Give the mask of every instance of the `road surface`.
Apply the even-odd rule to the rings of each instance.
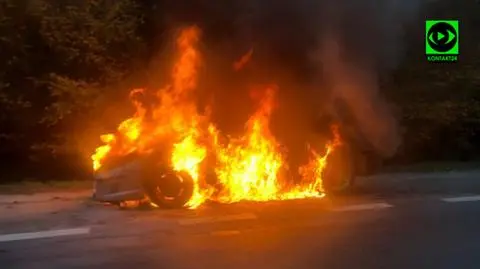
[[[53,202],[42,202],[3,204],[0,223],[0,268],[16,269],[97,268],[143,268],[227,268],[231,269],[258,268],[326,268],[331,269],[342,268],[369,269],[373,268],[402,269],[480,269],[480,188],[476,177],[454,179],[438,179],[438,183],[429,189],[424,181],[410,181],[394,187],[398,182],[375,187],[363,186],[362,193],[336,199],[286,201],[262,203],[242,203],[230,205],[209,205],[196,210],[118,210],[113,207],[94,204],[78,199],[57,199]],[[409,193],[399,190],[408,186]],[[456,186],[453,191],[449,184]],[[438,184],[446,186],[443,190]]]

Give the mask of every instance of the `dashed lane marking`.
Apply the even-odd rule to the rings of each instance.
[[[456,197],[442,198],[441,200],[445,202],[453,203],[462,202],[469,202],[480,201],[480,195],[475,195],[477,196],[466,196]]]
[[[83,228],[66,229],[56,230],[52,230],[36,232],[10,234],[0,235],[0,242],[6,242],[24,240],[38,239],[65,236],[82,235],[90,233],[90,229],[88,226]]]
[[[355,211],[372,210],[376,210],[389,208],[393,207],[393,205],[386,203],[371,203],[369,204],[364,204],[352,205],[340,207],[334,207],[330,209],[331,211],[338,212]]]
[[[243,220],[250,220],[257,219],[257,215],[250,213],[245,213],[243,214],[229,215],[225,216],[207,217],[199,218],[183,219],[178,221],[178,224],[185,226],[209,223],[222,222],[232,221]]]

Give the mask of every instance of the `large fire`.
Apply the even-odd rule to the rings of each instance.
[[[186,171],[194,180],[194,194],[186,205],[191,208],[196,208],[207,200],[212,200],[223,203],[230,203],[243,200],[258,201],[294,199],[323,196],[322,173],[326,165],[328,155],[341,143],[337,129],[333,128],[335,139],[325,146],[326,152],[323,156],[311,149],[310,154],[310,161],[298,169],[297,173],[302,180],[293,183],[284,172],[289,169],[285,160],[286,154],[269,129],[270,118],[276,107],[277,85],[266,85],[255,91],[257,104],[257,109],[245,125],[245,133],[239,137],[225,139],[215,125],[209,120],[209,116],[198,113],[194,98],[198,77],[197,72],[202,61],[197,45],[200,38],[200,30],[194,26],[182,30],[177,39],[178,58],[171,74],[171,84],[157,91],[149,107],[138,99],[146,92],[142,89],[134,89],[130,96],[136,108],[136,114],[120,124],[115,134],[106,134],[101,136],[104,145],[98,147],[92,157],[94,170],[100,169],[105,160],[113,156],[121,156],[134,152],[142,154],[161,147],[170,151],[170,166],[177,171]],[[214,171],[219,183],[214,186],[206,182],[206,176],[202,172],[202,167],[209,155],[214,156]]]

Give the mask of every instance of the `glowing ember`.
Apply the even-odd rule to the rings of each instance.
[[[326,165],[328,156],[336,146],[341,145],[338,131],[334,128],[335,140],[326,145],[326,153],[322,156],[312,149],[310,161],[298,169],[299,182],[294,183],[281,172],[287,169],[285,161],[285,153],[280,150],[281,146],[269,130],[270,118],[275,108],[275,95],[278,88],[274,85],[269,85],[255,91],[258,102],[257,110],[246,123],[244,135],[229,139],[224,143],[219,142],[220,132],[207,116],[198,114],[193,94],[197,86],[197,72],[202,60],[196,46],[200,38],[200,30],[193,26],[182,31],[177,39],[178,58],[172,73],[172,83],[156,92],[151,104],[147,108],[145,103],[139,102],[138,97],[146,93],[140,89],[132,91],[130,96],[136,108],[136,114],[120,124],[115,134],[107,134],[100,137],[105,145],[99,146],[92,157],[94,170],[98,170],[109,157],[122,156],[134,152],[145,154],[159,148],[167,154],[169,164],[174,170],[187,172],[194,181],[193,196],[186,205],[191,208],[197,207],[207,200],[229,203],[244,200],[259,201],[293,199],[323,196],[322,173]],[[202,167],[208,155],[213,157],[212,167],[218,184],[209,185]],[[249,51],[236,65],[238,70],[247,63],[253,51]]]
[[[238,71],[244,68],[250,61],[252,57],[253,53],[253,48],[252,48],[237,61],[233,64],[233,69],[236,71]]]

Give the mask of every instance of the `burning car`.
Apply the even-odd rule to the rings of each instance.
[[[156,101],[149,105],[140,100],[146,95],[144,90],[131,91],[131,98],[136,108],[135,115],[121,123],[115,133],[102,135],[103,145],[97,148],[92,158],[95,178],[94,199],[101,201],[115,203],[134,200],[145,200],[159,207],[170,208],[188,207],[195,208],[209,200],[224,203],[231,203],[244,200],[257,201],[282,200],[308,198],[321,198],[327,193],[333,193],[347,189],[352,185],[356,170],[357,151],[352,145],[356,144],[350,139],[345,125],[332,120],[324,124],[332,127],[320,134],[327,138],[321,146],[312,146],[322,139],[318,139],[305,151],[309,158],[296,166],[288,165],[288,152],[270,130],[270,118],[276,107],[276,94],[278,87],[273,84],[259,86],[256,99],[257,107],[246,123],[244,134],[233,137],[224,135],[210,119],[208,113],[199,114],[193,95],[197,87],[197,71],[201,58],[196,46],[199,39],[199,28],[191,27],[182,31],[177,40],[178,58],[171,75],[172,83],[157,91],[149,99]]]
[[[154,153],[146,154],[131,153],[125,156],[121,156],[108,161],[99,169],[95,173],[94,199],[101,201],[119,204],[125,201],[140,201],[145,199],[154,205],[163,208],[179,208],[189,204],[197,187],[195,180],[188,171],[176,171],[163,159]],[[352,148],[345,144],[329,154],[328,163],[322,171],[322,185],[305,187],[297,189],[293,188],[281,195],[262,198],[258,196],[252,195],[252,200],[285,199],[290,199],[310,197],[321,197],[322,193],[335,194],[342,193],[348,190],[353,186],[355,178],[359,172],[360,166],[359,161],[366,161],[358,158],[366,158],[361,152],[353,152]],[[228,202],[230,200],[220,198],[223,186],[216,176],[212,166],[206,167],[207,185],[209,190],[205,196],[213,200]],[[315,169],[305,176],[315,177]],[[308,170],[308,165],[303,168]],[[195,202],[190,206],[195,207]],[[230,195],[235,194],[230,191]],[[232,199],[235,201],[240,199]]]
[[[181,207],[186,204],[193,194],[194,183],[192,177],[187,173],[182,171],[178,172],[171,169],[167,166],[162,166],[162,162],[155,162],[156,158],[153,155],[143,156],[134,153],[118,158],[114,161],[106,163],[104,167],[95,173],[94,199],[105,202],[119,204],[124,201],[140,201],[147,197],[154,204],[166,208],[174,208]]]

